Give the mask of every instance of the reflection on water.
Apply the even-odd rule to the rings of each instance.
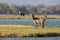
[[[0,19],[0,25],[4,25],[2,24],[6,25],[10,25],[8,24],[15,25],[33,25],[33,23],[31,19]],[[47,19],[45,22],[45,26],[48,26],[53,27],[51,26],[56,27],[60,27],[60,19]],[[40,25],[39,23],[38,26]]]
[[[0,38],[0,40],[60,40],[60,37],[39,37],[37,38]]]

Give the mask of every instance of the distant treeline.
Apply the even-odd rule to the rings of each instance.
[[[46,6],[42,4],[36,6],[30,5],[25,5],[21,6],[13,4],[9,5],[8,4],[0,3],[0,14],[9,14],[16,15],[20,15],[22,13],[26,15],[28,15],[32,12],[33,12],[38,15],[43,15],[41,14],[48,15],[60,15],[60,4],[52,5]]]

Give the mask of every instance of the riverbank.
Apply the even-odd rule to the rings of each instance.
[[[30,15],[26,16],[28,15],[24,16],[16,15],[12,15],[2,14],[1,16],[0,14],[0,19],[31,19],[31,16]],[[60,15],[47,15],[47,18],[50,19],[60,19]],[[43,16],[44,15],[38,15],[40,16],[35,15],[37,16],[34,16],[39,18]]]
[[[60,28],[55,28],[51,27],[53,28],[46,27],[43,29],[40,27],[35,28],[34,26],[30,26],[20,25],[0,25],[0,37],[54,37],[52,36],[56,37],[54,36],[60,36]]]

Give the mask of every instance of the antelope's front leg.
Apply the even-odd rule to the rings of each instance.
[[[37,27],[37,25],[36,21],[33,21],[34,25],[34,27]]]

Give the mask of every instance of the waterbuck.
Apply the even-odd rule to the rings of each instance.
[[[41,18],[36,18],[34,15],[34,13],[31,14],[32,20],[33,22],[35,27],[37,27],[37,24],[40,23],[42,27],[43,29],[44,27],[44,23],[47,17],[48,16],[39,17]]]

